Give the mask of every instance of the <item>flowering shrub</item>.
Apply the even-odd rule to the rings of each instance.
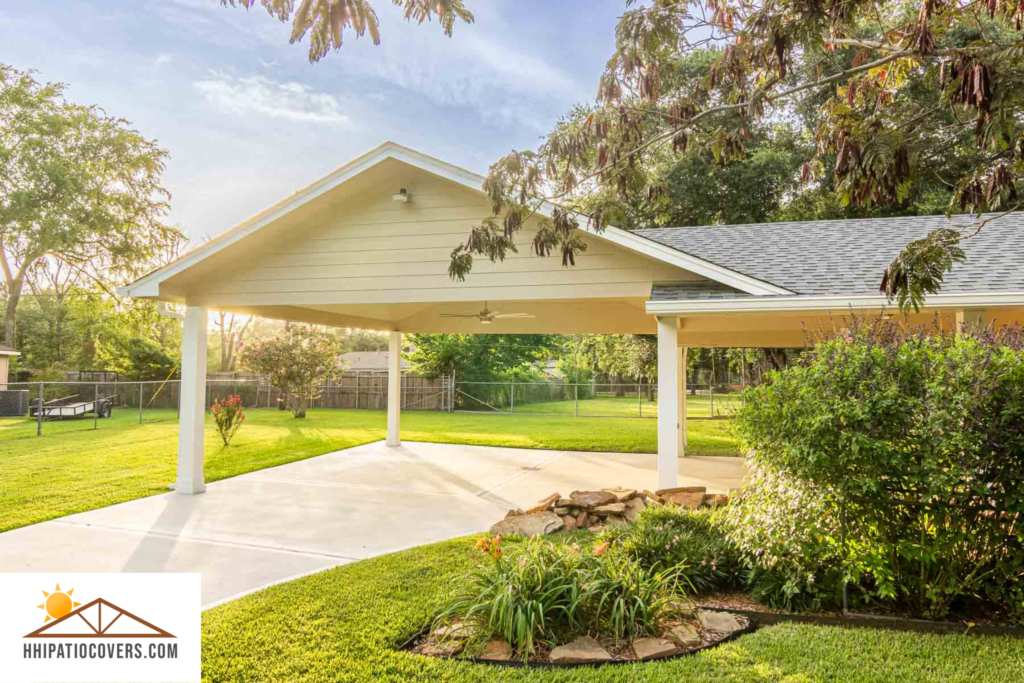
[[[270,383],[284,394],[288,407],[296,418],[303,418],[310,404],[318,395],[318,385],[334,377],[342,369],[338,357],[341,350],[335,337],[305,325],[294,325],[287,328],[279,338],[259,341],[242,347],[241,363],[249,370],[268,378]]]
[[[228,446],[236,433],[240,428],[245,419],[244,408],[240,395],[233,395],[222,401],[216,399],[211,408],[218,432],[223,442],[224,446]]]
[[[730,534],[752,562],[754,592],[775,601],[810,607],[835,599],[844,580],[852,583],[851,599],[903,607],[923,616],[942,617],[960,606],[985,601],[1024,621],[1024,434],[1024,333],[1018,329],[947,332],[907,328],[893,321],[856,321],[842,334],[820,341],[797,365],[771,375],[768,384],[747,391],[735,424],[747,447],[751,486],[728,509]]]

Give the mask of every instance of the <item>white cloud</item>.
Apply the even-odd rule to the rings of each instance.
[[[158,55],[155,60],[156,65],[161,65],[169,63],[174,59],[170,54],[163,53]]]
[[[195,87],[202,93],[206,100],[219,107],[234,112],[253,112],[270,117],[296,121],[330,124],[350,124],[350,119],[342,110],[338,98],[331,94],[315,91],[309,86],[296,82],[278,82],[261,75],[236,78],[222,72],[210,71],[210,78],[196,82]]]

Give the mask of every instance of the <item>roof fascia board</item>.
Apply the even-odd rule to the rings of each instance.
[[[331,190],[386,159],[395,159],[452,181],[482,193],[485,177],[394,143],[386,142],[210,241],[163,267],[117,290],[128,297],[159,297],[161,283],[223,249],[241,240],[293,210]],[[621,229],[609,226],[599,233],[586,224],[586,216],[578,216],[581,220],[581,230],[630,250],[695,273],[753,295],[785,295],[793,292],[699,258]],[[537,211],[550,218],[557,206],[544,200]]]
[[[821,296],[742,298],[730,300],[647,301],[645,305],[646,313],[654,315],[674,315],[719,314],[757,312],[789,312],[822,311],[841,309],[872,309],[885,308],[891,305],[885,296],[869,295]],[[927,297],[922,308],[934,309],[985,308],[1016,306],[1024,306],[1024,292],[985,292],[981,293],[962,293],[940,294]]]

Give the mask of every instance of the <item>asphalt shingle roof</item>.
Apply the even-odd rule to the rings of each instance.
[[[882,272],[908,243],[921,238],[942,226],[972,231],[977,220],[970,216],[922,216],[890,218],[666,228],[640,230],[636,234],[702,259],[803,295],[877,294]],[[946,275],[943,293],[968,292],[1024,291],[1024,212],[1015,212],[988,223],[980,233],[961,242],[968,261],[958,264]],[[651,295],[666,300],[729,298],[723,289],[704,292],[687,283],[679,285],[656,285]]]
[[[655,301],[662,300],[674,301],[681,300],[715,300],[732,299],[742,297],[748,297],[752,295],[719,282],[710,280],[701,281],[664,283],[656,283],[652,286],[651,299]]]

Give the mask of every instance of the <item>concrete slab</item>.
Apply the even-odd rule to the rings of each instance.
[[[401,448],[389,448],[378,442],[212,483],[204,495],[164,494],[80,514],[0,534],[0,571],[201,571],[205,607],[273,583],[360,559],[487,529],[510,508],[527,506],[551,492],[619,485],[652,489],[656,484],[656,458],[652,455],[563,452],[406,442]],[[711,491],[725,491],[740,484],[744,467],[740,459],[691,457],[680,460],[680,483],[704,485]]]

